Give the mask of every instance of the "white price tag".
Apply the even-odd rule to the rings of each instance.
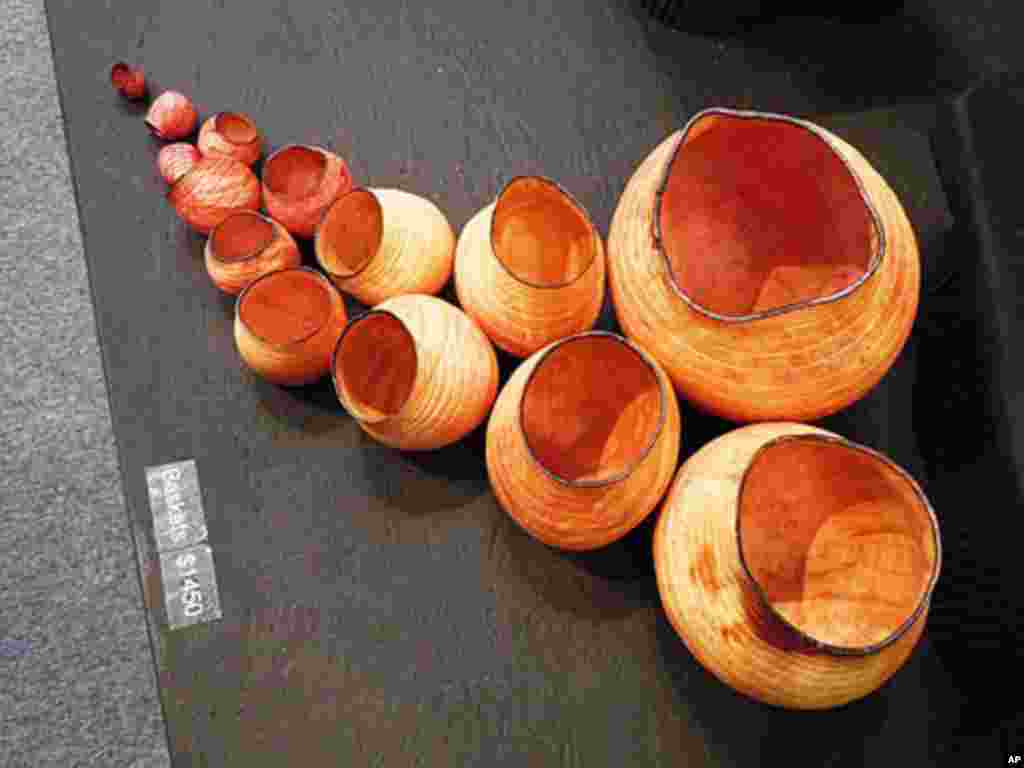
[[[166,610],[169,627],[173,629],[222,618],[211,548],[204,544],[160,555]]]

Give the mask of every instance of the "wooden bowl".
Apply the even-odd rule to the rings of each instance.
[[[239,295],[236,304],[234,329],[236,345],[243,360],[255,373],[279,385],[294,386],[312,383],[328,373],[333,350],[345,327],[347,318],[342,296],[329,280],[318,271],[303,267],[296,267],[268,273],[251,282]]]
[[[339,197],[351,189],[352,179],[347,165],[341,157],[320,147],[300,145],[290,145],[281,148],[267,158],[263,165],[262,184],[264,205],[267,213],[297,237],[312,238],[316,228],[328,207]]]
[[[388,446],[408,450],[431,450],[456,442],[483,422],[496,396],[499,376],[495,351],[487,338],[471,319],[457,308],[440,299],[424,295],[409,295],[392,298],[352,321],[337,343],[331,367],[335,390],[343,407],[355,418],[366,433]]]
[[[332,204],[317,227],[315,238],[316,258],[337,287],[371,307],[399,295],[414,294],[434,295],[440,292],[451,276],[454,260],[455,236],[443,212],[430,200],[401,190],[358,188],[347,193]]]
[[[203,155],[221,155],[231,157],[249,166],[253,165],[261,156],[263,148],[263,137],[253,121],[249,116],[241,113],[223,112],[212,116],[203,123],[198,134],[197,147]]]
[[[209,276],[218,289],[230,295],[237,295],[251,282],[266,273],[301,265],[301,254],[295,241],[283,226],[269,218],[254,211],[244,211],[233,214],[212,230],[204,249],[205,263]]]
[[[815,420],[848,406],[874,387],[898,357],[913,325],[919,298],[920,270],[917,243],[909,221],[894,192],[857,150],[819,126],[787,116],[722,109],[703,110],[653,151],[631,178],[615,212],[609,235],[609,280],[616,313],[625,333],[646,347],[665,367],[680,394],[704,410],[735,421]]]
[[[537,177],[519,177],[509,182],[495,201],[470,219],[459,238],[455,259],[455,289],[461,305],[498,347],[517,357],[526,357],[553,341],[593,328],[604,300],[605,258],[602,241],[584,208],[553,181]]]
[[[936,516],[917,483],[886,457],[820,429],[793,423],[764,423],[735,430],[702,447],[680,470],[665,501],[655,534],[654,553],[660,596],[671,623],[692,653],[709,671],[736,690],[768,704],[797,709],[825,709],[869,695],[893,675],[908,658],[924,629],[930,598],[940,570],[941,549]]]
[[[670,483],[678,457],[681,427],[678,406],[668,378],[654,360],[636,345],[616,334],[594,331],[555,341],[519,365],[497,399],[487,428],[486,453],[488,472],[498,502],[519,525],[536,538],[552,546],[572,550],[598,549],[620,538],[638,525],[655,507]]]

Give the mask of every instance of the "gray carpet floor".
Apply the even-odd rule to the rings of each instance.
[[[170,766],[130,529],[127,522],[54,74],[43,0],[0,0],[0,305],[4,307],[0,345],[0,637],[0,767]]]

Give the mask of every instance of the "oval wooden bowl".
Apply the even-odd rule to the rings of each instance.
[[[373,306],[394,297],[407,294],[438,294],[450,278],[454,260],[455,236],[443,212],[430,200],[401,190],[360,188],[348,192],[332,204],[317,227],[314,241],[317,260],[338,287],[368,305]]]
[[[857,150],[821,127],[787,116],[712,108],[697,114],[684,129],[671,135],[646,158],[628,183],[615,212],[609,234],[609,281],[617,317],[626,334],[644,346],[664,365],[680,394],[702,409],[735,421],[785,420],[810,421],[838,411],[863,396],[879,382],[901,352],[917,313],[920,279],[918,248],[911,225],[895,193]]]
[[[239,294],[236,304],[234,331],[237,348],[244,362],[261,377],[283,386],[297,386],[312,383],[328,373],[333,351],[346,325],[347,317],[342,296],[328,279],[316,270],[298,267],[267,273],[251,283]]]
[[[215,227],[207,241],[204,250],[205,263],[209,276],[218,289],[230,295],[236,295],[257,278],[267,273],[301,265],[301,254],[295,241],[283,226],[269,218],[253,211],[245,211],[234,214]]]
[[[502,389],[491,415],[486,435],[486,461],[491,484],[501,506],[525,531],[546,544],[571,551],[600,548],[624,536],[651,513],[669,485],[677,463],[680,441],[680,412],[668,377],[653,359],[633,343],[616,334],[594,331],[555,341],[523,362]]]
[[[405,295],[385,301],[352,322],[337,343],[331,369],[338,400],[368,435],[389,446],[406,450],[432,450],[458,441],[484,421],[497,393],[499,374],[495,352],[489,340],[470,318],[451,304],[427,295]]]
[[[271,217],[278,221],[297,237],[311,238],[325,211],[339,197],[351,189],[352,179],[346,163],[340,156],[321,148],[301,145],[290,145],[281,148],[266,159],[263,168],[263,196],[265,209]]]
[[[670,489],[655,530],[654,555],[660,596],[670,622],[698,661],[719,679],[741,693],[771,705],[799,709],[826,709],[870,695],[907,661],[925,626],[930,598],[940,569],[941,549],[935,515],[917,484],[886,457],[818,428],[794,423],[762,423],[738,429],[707,444],[683,465]]]
[[[198,233],[207,235],[218,225],[237,212],[259,210],[261,202],[261,188],[260,181],[249,167],[230,157],[213,155],[201,158],[168,189],[167,198],[179,217]]]
[[[458,241],[455,260],[455,289],[462,308],[474,319],[497,346],[517,357],[526,357],[555,340],[593,328],[604,300],[605,264],[604,246],[585,209],[553,181],[537,177],[518,177],[508,183],[495,202],[477,213],[467,224]]]
[[[263,146],[263,138],[252,119],[242,113],[222,112],[212,116],[203,123],[198,134],[197,145],[200,152],[204,155],[219,155],[231,157],[251,167],[261,157]]]

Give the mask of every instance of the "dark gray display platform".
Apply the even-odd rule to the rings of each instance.
[[[500,511],[488,489],[480,430],[457,446],[424,456],[404,455],[372,443],[340,408],[328,384],[288,391],[260,381],[239,363],[231,333],[232,303],[215,292],[202,267],[202,241],[174,218],[153,163],[158,146],[144,128],[143,109],[120,103],[106,80],[113,60],[143,64],[155,88],[189,93],[204,115],[226,108],[250,113],[274,147],[296,142],[322,144],[345,156],[359,184],[400,187],[435,200],[458,229],[514,175],[538,173],[554,178],[587,206],[603,235],[627,177],[658,141],[706,105],[749,107],[817,118],[865,150],[905,200],[924,246],[926,297],[948,284],[957,264],[946,248],[951,219],[931,163],[928,137],[936,117],[917,85],[921,64],[853,60],[865,45],[905,40],[893,27],[843,29],[833,22],[806,20],[749,44],[664,30],[626,0],[567,0],[548,4],[450,0],[355,3],[142,0],[118,5],[51,0],[48,7],[126,498],[138,549],[171,748],[177,766],[268,765],[692,766],[954,764],[965,702],[927,636],[905,668],[876,695],[836,711],[798,714],[764,707],[733,693],[703,670],[672,631],[660,609],[650,554],[650,523],[604,552],[564,555],[529,539]],[[145,468],[186,459],[196,460],[223,618],[172,632],[165,624]],[[915,433],[920,423],[943,418],[923,405],[921,371],[942,352],[915,335],[889,376],[869,397],[823,425],[890,455],[928,487],[929,467]],[[683,455],[730,427],[683,405]],[[616,328],[607,305],[600,326]],[[812,56],[796,44],[811,39]]]

